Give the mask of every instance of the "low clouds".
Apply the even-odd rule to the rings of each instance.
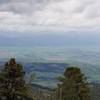
[[[46,31],[66,31],[69,29],[82,29],[99,30],[100,26],[100,0],[8,0],[0,0],[0,29],[1,33],[3,31],[27,32]]]

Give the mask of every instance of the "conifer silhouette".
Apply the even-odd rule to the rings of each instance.
[[[0,100],[34,100],[30,97],[29,97],[28,93],[28,89],[25,83],[24,77],[25,73],[23,70],[23,66],[21,64],[17,64],[14,58],[11,58],[10,61],[9,61],[4,65],[4,69],[0,72]]]
[[[58,100],[91,100],[90,95],[90,89],[89,85],[81,71],[80,68],[74,67],[70,67],[66,69],[64,73],[64,76],[63,77],[59,77],[58,79],[60,82],[60,84],[58,84],[57,94],[58,96]]]

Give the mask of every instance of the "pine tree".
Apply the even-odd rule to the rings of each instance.
[[[58,85],[57,94],[58,100],[90,100],[90,90],[88,82],[87,83],[86,79],[82,73],[80,69],[81,68],[74,67],[70,67],[66,69],[64,73],[64,76],[63,77],[59,77],[58,79],[60,82]]]
[[[22,98],[27,98],[27,99],[23,99],[25,100],[34,100],[30,97],[29,97],[28,92],[27,93],[28,89],[27,86],[26,86],[24,78],[25,72],[23,70],[23,66],[21,64],[17,64],[14,58],[12,58],[11,60],[4,65],[4,69],[0,72],[0,100],[4,99],[5,100],[22,100]],[[28,98],[29,98],[31,98],[29,99]]]

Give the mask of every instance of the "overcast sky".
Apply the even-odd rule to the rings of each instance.
[[[17,35],[22,34],[29,34],[27,33],[35,34],[37,31],[39,35],[40,34],[44,32],[52,32],[57,34],[61,34],[63,32],[65,33],[70,30],[78,31],[83,30],[95,31],[99,31],[100,29],[100,0],[0,0],[0,35],[5,33],[5,35],[10,33],[8,32],[12,32]]]

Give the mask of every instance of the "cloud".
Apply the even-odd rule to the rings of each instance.
[[[0,0],[0,31],[6,31],[25,32],[50,31],[66,31],[75,29],[76,30],[84,29],[89,30],[99,30],[100,26],[100,0],[8,0]]]

